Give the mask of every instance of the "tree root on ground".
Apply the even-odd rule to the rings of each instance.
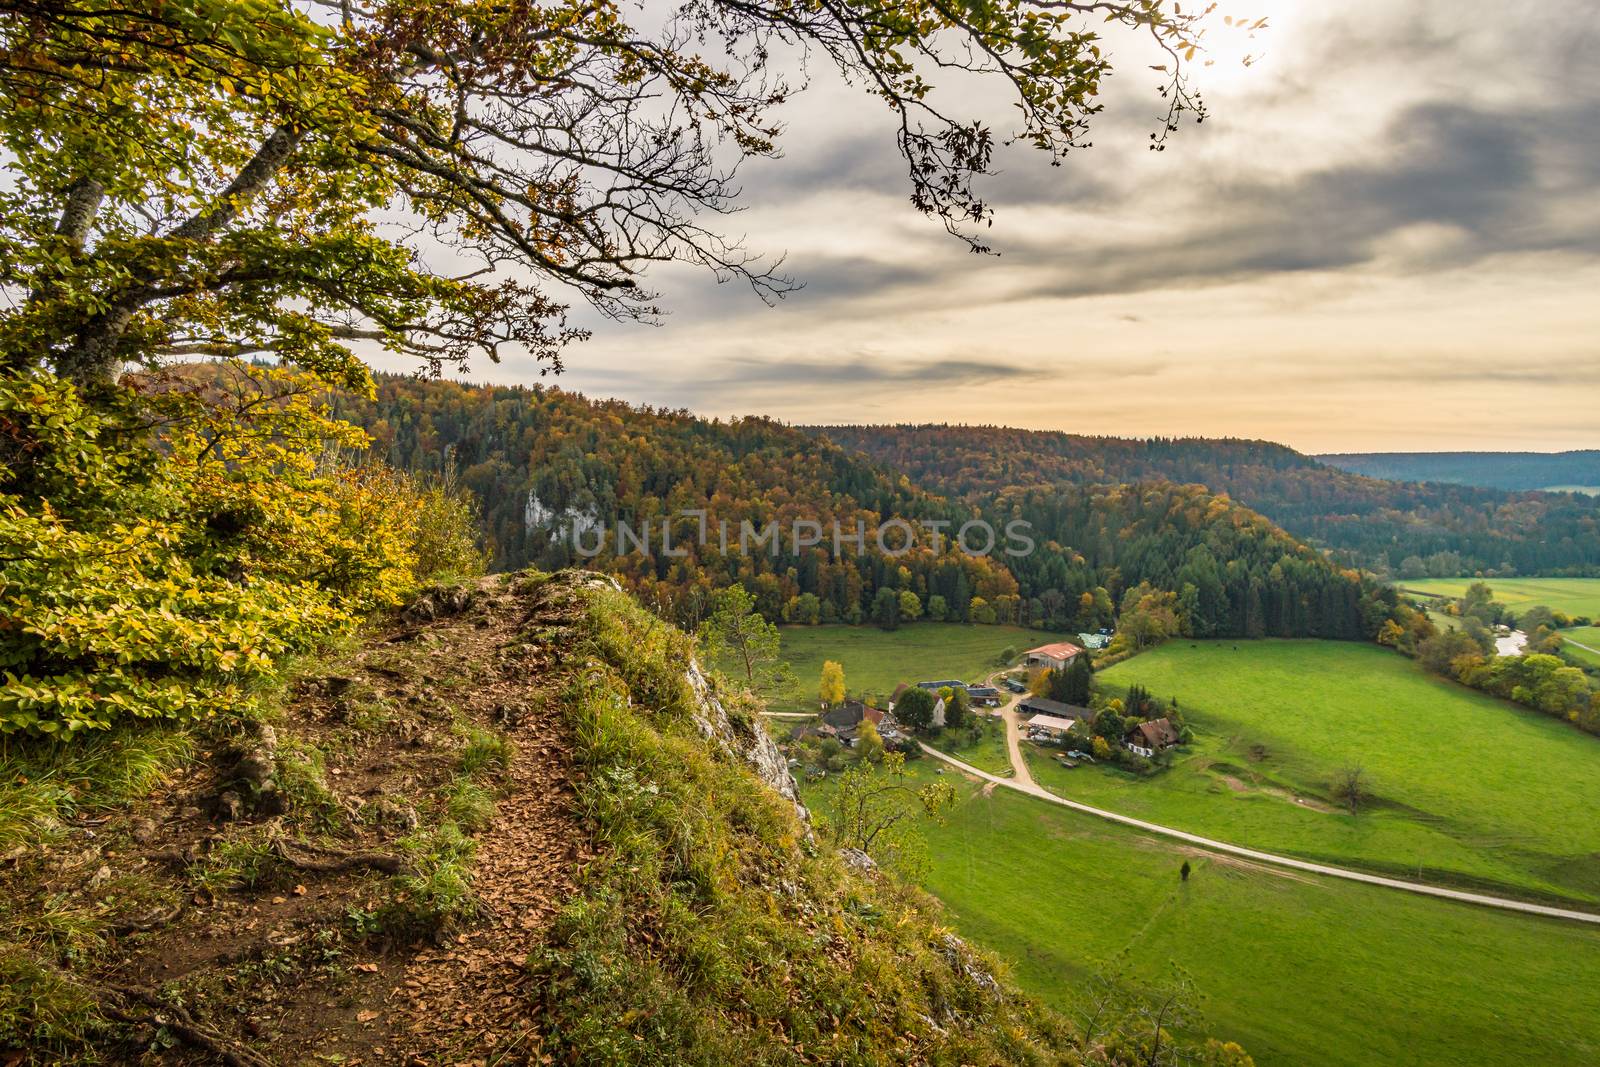
[[[204,1027],[185,1008],[162,1001],[153,991],[138,988],[107,986],[102,988],[105,993],[141,1004],[150,1011],[146,1015],[106,1007],[107,1013],[118,1021],[133,1025],[143,1024],[165,1029],[190,1047],[210,1054],[229,1067],[273,1067],[272,1062],[250,1048],[232,1041]]]
[[[273,842],[273,852],[285,864],[297,870],[318,873],[330,873],[356,869],[370,869],[398,875],[405,867],[402,857],[387,853],[374,851],[346,851],[279,838]]]

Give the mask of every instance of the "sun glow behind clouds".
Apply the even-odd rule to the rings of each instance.
[[[1226,434],[1275,438],[1307,450],[1595,447],[1594,401],[1600,382],[1600,151],[1591,134],[1600,94],[1587,70],[1596,32],[1578,0],[1552,0],[1536,20],[1508,15],[1501,5],[1430,0],[1357,0],[1338,5],[1273,2],[1223,6],[1205,45],[1214,64],[1195,73],[1213,115],[1199,128],[1186,124],[1163,154],[1145,150],[1157,106],[1150,52],[1116,41],[1117,71],[1089,148],[1054,170],[1030,151],[1003,152],[994,182],[996,258],[974,257],[910,210],[889,117],[879,105],[824,76],[787,111],[786,159],[752,165],[745,174],[747,212],[735,221],[755,249],[789,252],[788,267],[809,286],[774,310],[689,270],[667,269],[653,279],[672,313],[659,329],[597,322],[595,340],[572,351],[564,386],[646,402],[688,405],[707,414],[767,413],[802,421],[953,420],[1124,434]],[[1221,14],[1269,18],[1270,28],[1251,40],[1219,23]],[[520,367],[475,368],[466,377],[518,380]]]

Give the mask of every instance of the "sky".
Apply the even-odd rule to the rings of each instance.
[[[809,89],[784,109],[783,159],[755,161],[742,171],[745,210],[730,222],[749,248],[776,257],[804,287],[770,308],[739,284],[722,285],[695,268],[670,267],[649,277],[668,313],[656,326],[576,316],[595,336],[569,351],[560,387],[717,416],[761,414],[801,423],[960,422],[1119,435],[1243,436],[1273,439],[1306,451],[1600,448],[1600,82],[1592,68],[1600,37],[1589,5],[1578,0],[1355,0],[1334,4],[1223,1],[1207,41],[1213,65],[1195,72],[1211,116],[1178,132],[1164,153],[1145,148],[1162,112],[1149,53],[1130,40],[1112,40],[1113,74],[1088,147],[1055,169],[1035,150],[1007,150],[982,188],[996,211],[984,238],[1001,254],[979,257],[911,208],[890,112],[814,63]],[[538,382],[530,362],[510,359],[456,374],[467,381]],[[948,87],[1002,131],[1007,111],[982,82]],[[1269,18],[1269,29],[1249,41],[1219,25],[1222,14]]]

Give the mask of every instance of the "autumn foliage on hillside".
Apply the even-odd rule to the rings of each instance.
[[[644,598],[684,624],[697,623],[714,588],[740,582],[755,596],[758,610],[773,621],[901,623],[919,618],[1085,630],[1112,624],[1131,593],[1146,585],[1175,595],[1173,634],[1372,637],[1389,612],[1385,593],[1328,561],[1254,512],[1195,487],[1167,483],[1091,490],[1014,490],[970,502],[934,496],[903,474],[766,419],[706,420],[681,412],[592,400],[557,390],[483,387],[383,377],[374,403],[348,403],[343,411],[373,434],[390,464],[423,472],[451,470],[481,499],[497,567],[585,563],[619,573]],[[736,532],[741,521],[790,529],[795,520],[869,528],[894,517],[949,523],[940,550],[927,538],[904,556],[844,544],[838,554],[830,542],[798,552],[723,552],[716,533],[724,520]],[[577,551],[573,523],[654,525],[651,551],[609,549],[592,559]],[[1029,532],[1033,550],[971,557],[949,539],[963,523],[976,518],[1003,532],[1014,520]],[[661,550],[661,519],[671,520],[674,557]],[[701,519],[681,513],[704,511],[709,543],[698,544]]]
[[[1508,574],[1600,574],[1600,502],[1569,495],[1380,480],[1341,470],[1272,442],[1236,439],[1102,437],[986,426],[903,425],[816,427],[814,432],[901,470],[932,490],[977,501],[1009,488],[1030,490],[1149,481],[1195,483],[1235,499],[1300,537],[1337,551],[1348,563],[1398,577],[1449,576],[1494,568]]]

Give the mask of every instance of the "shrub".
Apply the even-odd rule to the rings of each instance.
[[[331,460],[332,450],[364,447],[365,435],[326,416],[314,381],[286,370],[225,364],[143,379],[91,405],[72,384],[45,374],[0,376],[0,544],[0,621],[8,633],[0,649],[0,734],[64,737],[134,719],[182,720],[241,709],[286,654],[309,649],[375,608],[397,603],[416,582],[418,508],[408,504],[409,483]]]

